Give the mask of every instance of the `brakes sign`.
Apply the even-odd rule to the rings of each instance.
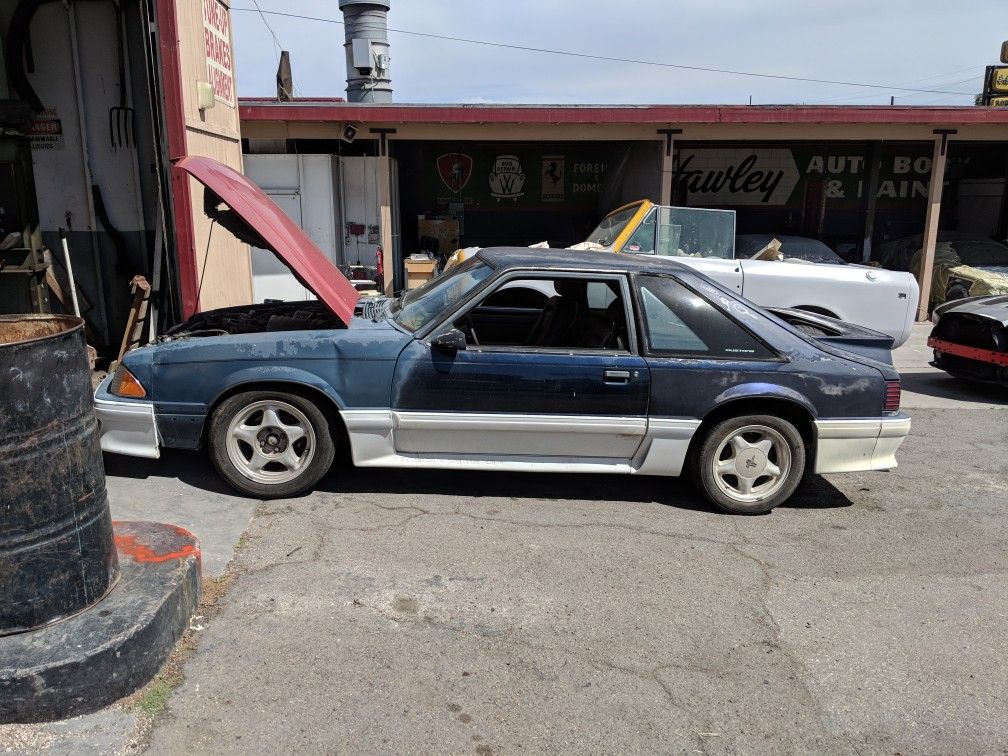
[[[208,79],[213,89],[215,99],[233,107],[234,103],[234,90],[233,59],[230,33],[229,10],[218,0],[203,0],[204,39]]]

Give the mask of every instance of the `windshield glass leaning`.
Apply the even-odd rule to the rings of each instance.
[[[661,206],[657,208],[657,231],[656,254],[664,256],[682,256],[730,259],[734,257],[735,211]]]
[[[585,243],[597,244],[603,247],[611,246],[625,226],[639,209],[641,205],[637,204],[626,208],[615,211],[606,216],[594,231],[585,239]]]
[[[400,305],[394,319],[407,330],[415,331],[425,326],[441,313],[463,299],[493,273],[493,269],[475,257],[448,272],[403,295]]]

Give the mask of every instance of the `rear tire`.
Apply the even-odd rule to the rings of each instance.
[[[955,282],[948,287],[946,291],[946,302],[969,297],[969,287],[965,284],[961,282]]]
[[[787,500],[794,492],[804,477],[806,461],[805,444],[797,428],[785,419],[770,415],[745,415],[724,420],[709,429],[691,463],[691,475],[699,490],[721,510],[735,514],[763,514]]]
[[[213,413],[209,430],[209,452],[217,471],[232,486],[246,495],[263,499],[290,497],[310,490],[330,469],[335,455],[335,449],[327,418],[314,403],[296,394],[278,391],[249,391],[226,399]]]

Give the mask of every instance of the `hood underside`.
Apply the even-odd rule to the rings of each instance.
[[[356,289],[295,222],[280,209],[262,190],[243,175],[221,163],[206,157],[188,156],[176,164],[205,186],[208,215],[235,232],[237,236],[258,246],[261,240],[291,272],[299,282],[315,294],[344,325],[349,325],[359,295]],[[245,234],[235,223],[239,220],[249,228]],[[219,208],[222,202],[227,209]]]

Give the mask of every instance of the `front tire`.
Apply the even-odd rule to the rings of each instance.
[[[705,436],[692,462],[692,476],[700,491],[721,510],[736,514],[764,514],[785,501],[794,493],[805,473],[806,457],[804,441],[796,427],[788,421],[773,415],[747,415],[727,419],[713,426]]]
[[[209,449],[211,458],[219,474],[232,486],[244,494],[264,499],[289,497],[308,491],[326,474],[333,462],[335,450],[327,419],[314,403],[296,394],[278,391],[250,391],[228,398],[213,413],[209,433]]]

